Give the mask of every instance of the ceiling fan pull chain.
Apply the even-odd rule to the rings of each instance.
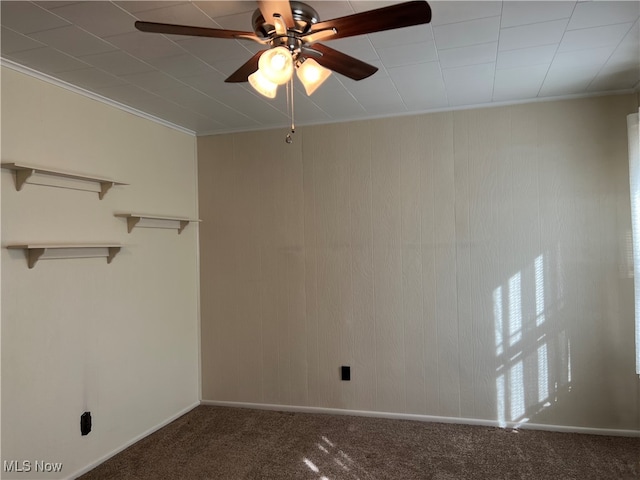
[[[290,144],[294,142],[292,136],[295,132],[294,111],[294,96],[293,79],[293,75],[290,80],[286,85],[287,95],[287,107],[289,111],[291,120],[291,133],[287,134],[285,138],[286,143]]]

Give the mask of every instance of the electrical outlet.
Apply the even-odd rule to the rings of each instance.
[[[84,436],[88,434],[91,430],[92,426],[91,412],[84,412],[81,416],[80,421],[81,435]]]

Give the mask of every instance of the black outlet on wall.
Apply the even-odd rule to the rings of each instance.
[[[350,381],[351,376],[350,371],[350,366],[341,366],[341,380],[344,381]]]
[[[81,416],[80,421],[81,435],[84,436],[88,434],[91,430],[92,426],[91,412],[84,412]]]

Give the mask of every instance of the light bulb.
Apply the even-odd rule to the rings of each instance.
[[[293,72],[293,61],[292,56],[287,48],[280,46],[266,51],[266,52],[261,55],[258,63],[259,69],[266,78],[273,83],[280,85],[284,84],[290,79]]]

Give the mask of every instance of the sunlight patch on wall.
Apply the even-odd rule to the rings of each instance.
[[[569,389],[571,380],[571,361],[570,344],[565,329],[559,327],[559,320],[555,320],[563,303],[561,269],[555,278],[547,274],[550,265],[556,265],[541,253],[527,266],[513,275],[502,285],[497,286],[493,291],[493,305],[496,357],[497,361],[495,382],[497,418],[499,425],[520,424],[527,422],[534,416],[557,401],[559,392]],[[556,300],[554,305],[547,304],[545,293],[554,292],[550,297]]]

